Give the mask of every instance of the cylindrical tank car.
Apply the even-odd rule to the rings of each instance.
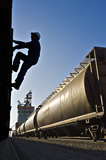
[[[100,137],[104,137],[104,131],[106,127],[106,114],[105,110],[106,104],[106,61],[105,57],[106,53],[106,48],[94,47],[87,55],[85,60],[63,81],[41,105],[43,106],[36,111],[38,112],[34,112],[17,130],[17,135],[35,135],[35,133],[39,133],[37,135],[41,136],[42,135],[45,137],[50,136],[54,137],[63,136],[79,136],[88,134],[95,140]]]

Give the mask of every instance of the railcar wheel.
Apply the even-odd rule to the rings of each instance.
[[[92,140],[95,141],[99,138],[104,138],[104,128],[99,126],[96,128],[94,126],[93,130],[91,126],[91,128],[88,128],[89,133]]]
[[[96,131],[92,131],[89,127],[88,131],[89,129],[90,138],[94,141],[98,140],[97,139],[97,132]]]

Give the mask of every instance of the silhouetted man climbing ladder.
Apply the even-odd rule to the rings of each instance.
[[[26,55],[21,52],[17,52],[16,56],[15,57],[13,62],[12,69],[13,71],[17,72],[18,68],[19,68],[20,60],[24,61],[23,62],[22,66],[18,75],[15,81],[15,83],[12,83],[11,86],[18,90],[21,84],[28,69],[32,66],[36,64],[37,64],[38,61],[40,56],[40,44],[39,42],[40,38],[40,34],[37,32],[31,32],[31,41],[26,43],[24,42],[13,40],[13,42],[17,44],[17,45],[13,47],[13,51],[17,49],[27,48],[29,49],[28,51],[28,55]]]

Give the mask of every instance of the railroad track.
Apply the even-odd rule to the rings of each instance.
[[[59,138],[56,139],[59,140],[57,139],[62,140],[75,141],[86,141],[93,142],[93,140],[91,138],[87,137],[61,137]],[[96,142],[96,143],[101,142],[106,142],[106,137],[104,138],[98,139]]]
[[[106,142],[106,137],[104,138],[99,139],[95,142],[90,138],[88,137],[65,137],[51,138],[46,138],[48,139],[40,138],[40,139],[36,137],[20,137],[22,138],[32,140],[42,141],[43,143],[43,141],[47,142],[52,141],[77,141],[81,142],[79,141],[84,142],[89,142],[94,143],[102,142]]]
[[[99,139],[99,140],[95,142],[93,141],[88,137],[89,138],[81,137],[62,137],[56,138],[40,139],[36,137],[30,137],[28,138],[24,137],[21,139],[25,139],[31,141],[35,141],[40,142],[53,144],[65,146],[71,147],[79,149],[90,150],[99,150],[103,151],[101,150],[105,151],[104,150],[106,151],[106,139]]]

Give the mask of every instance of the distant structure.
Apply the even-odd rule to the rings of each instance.
[[[24,101],[22,104],[19,100],[18,103],[18,107],[17,105],[18,111],[18,122],[17,127],[21,125],[30,114],[34,111],[34,107],[32,105],[32,91],[29,91],[26,95],[25,99],[24,97]]]

